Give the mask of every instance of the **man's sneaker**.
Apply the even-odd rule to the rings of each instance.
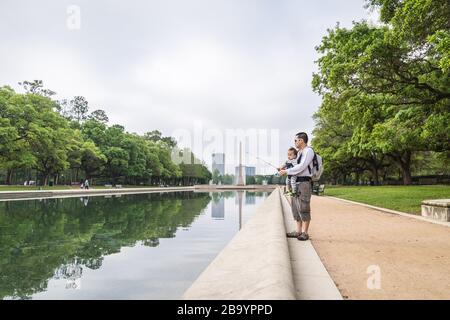
[[[309,240],[309,236],[308,234],[303,232],[304,233],[302,233],[296,238],[300,241],[305,241]]]
[[[294,232],[290,232],[285,235],[289,238],[298,238],[300,235],[301,234],[295,231]]]

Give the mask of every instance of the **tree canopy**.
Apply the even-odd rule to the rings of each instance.
[[[37,180],[45,186],[50,180],[54,183],[60,182],[67,183],[77,182],[86,178],[106,183],[145,184],[152,185],[207,183],[212,176],[204,164],[175,164],[171,157],[172,152],[176,146],[176,141],[171,137],[164,137],[158,129],[142,135],[127,132],[122,125],[108,125],[109,120],[105,110],[97,109],[90,113],[88,101],[82,96],[77,96],[71,100],[56,101],[52,99],[53,91],[44,88],[41,80],[21,82],[26,93],[17,93],[9,86],[0,87],[0,168],[6,171],[6,184],[11,184],[14,174],[21,177],[22,181]]]
[[[322,98],[322,103],[315,117],[316,123],[314,145],[329,161],[329,168],[336,175],[346,175],[352,172],[370,171],[377,182],[379,170],[394,164],[401,170],[404,184],[412,184],[411,167],[414,157],[419,153],[444,153],[448,156],[450,148],[450,79],[449,74],[450,30],[450,5],[449,1],[413,0],[370,0],[367,5],[380,9],[382,25],[372,25],[365,21],[355,22],[350,29],[337,26],[330,30],[316,49],[321,54],[317,62],[319,71],[313,76],[312,87]]]

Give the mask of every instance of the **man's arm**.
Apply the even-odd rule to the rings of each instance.
[[[305,170],[312,161],[314,157],[314,153],[311,148],[308,147],[302,157],[300,164],[297,165],[292,168],[286,170],[287,174],[290,175],[296,175]]]
[[[287,166],[286,163],[277,169],[279,170],[277,171],[285,170]]]

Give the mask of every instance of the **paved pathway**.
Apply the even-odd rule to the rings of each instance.
[[[344,298],[353,299],[450,299],[450,228],[448,227],[384,212],[326,197],[312,197],[312,220],[310,232],[313,245],[325,266]],[[380,272],[380,289],[377,289],[376,279],[378,267]]]

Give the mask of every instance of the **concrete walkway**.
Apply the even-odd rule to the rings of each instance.
[[[425,217],[420,215],[415,215],[410,213],[406,213],[398,211],[385,208],[383,208],[371,205],[357,202],[345,199],[328,196],[327,197],[327,198],[358,205],[358,206],[362,206],[367,208],[374,209],[377,211],[399,215],[410,219],[414,219],[419,220],[430,223],[437,224],[448,227],[450,227],[450,222],[446,222],[434,219],[429,217]]]
[[[312,220],[310,232],[313,245],[344,298],[353,299],[450,299],[450,230],[447,226],[435,224],[408,216],[379,211],[366,206],[325,197],[312,197]]]
[[[278,187],[275,185],[247,185],[243,186],[227,185],[195,185],[195,187],[196,191],[201,192],[205,192],[203,191],[210,192],[231,191],[262,191],[271,192]]]

